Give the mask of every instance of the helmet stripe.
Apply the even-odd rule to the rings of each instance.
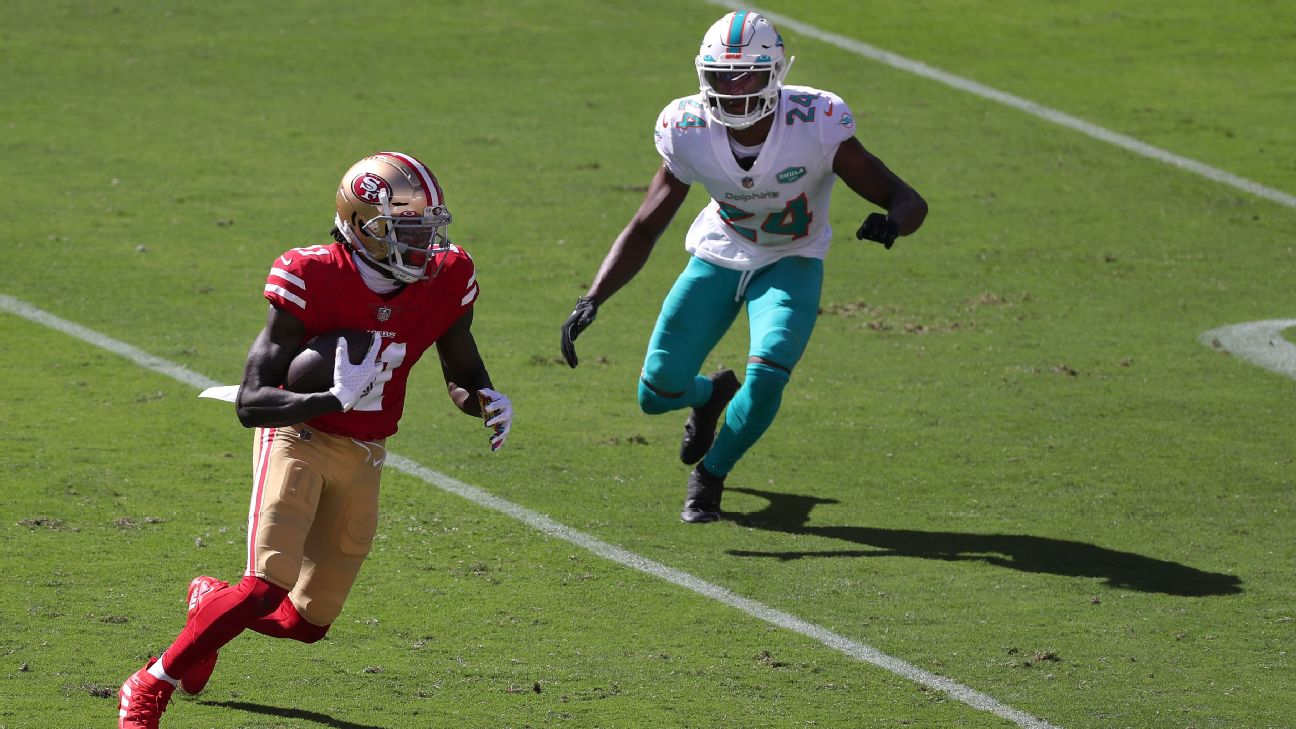
[[[381,154],[390,155],[404,162],[418,174],[425,191],[435,191],[438,205],[445,205],[444,195],[436,178],[426,166],[414,157],[398,152],[382,152]]]
[[[729,37],[727,43],[729,47],[728,51],[734,53],[740,52],[740,46],[742,42],[743,30],[748,11],[744,10],[734,11],[729,30]]]

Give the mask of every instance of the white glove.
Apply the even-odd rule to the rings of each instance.
[[[513,411],[511,400],[505,395],[490,388],[483,388],[476,393],[478,397],[486,427],[494,429],[490,440],[491,450],[495,451],[502,447],[510,432],[513,416]]]
[[[381,344],[381,338],[375,334],[369,349],[361,364],[352,364],[349,357],[347,339],[339,336],[336,346],[334,364],[334,385],[328,392],[336,397],[342,406],[342,412],[348,412],[367,393],[381,370],[381,366],[376,363],[377,354]]]

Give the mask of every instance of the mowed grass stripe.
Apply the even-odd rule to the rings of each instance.
[[[562,539],[606,559],[666,581],[735,608],[772,625],[804,635],[857,660],[874,665],[920,685],[942,692],[971,707],[997,716],[1029,729],[1060,729],[1054,725],[1013,708],[986,694],[855,641],[680,570],[672,568],[559,523],[544,515],[452,478],[395,453],[389,453],[388,464],[393,468],[484,507],[506,514],[545,534]],[[187,368],[149,354],[135,347],[56,316],[11,296],[0,294],[0,309],[124,357],[140,366],[197,388],[203,389],[220,384]]]
[[[706,0],[711,4],[727,8],[746,7],[764,15],[779,26],[906,72],[939,82],[961,91],[985,98],[1127,150],[1144,157],[1170,165],[1291,208],[1296,208],[1296,196],[1261,184],[1226,171],[1160,148],[1048,107],[854,39],[832,33],[783,15],[722,0]]]

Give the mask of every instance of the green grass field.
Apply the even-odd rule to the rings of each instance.
[[[474,329],[496,384],[514,400],[518,418],[506,449],[492,455],[479,422],[456,414],[433,365],[416,369],[395,453],[439,475],[389,468],[378,543],[329,639],[310,647],[249,634],[227,647],[207,693],[174,700],[163,727],[403,728],[408,727],[1296,727],[1295,381],[1197,339],[1228,324],[1296,318],[1296,209],[786,29],[794,82],[837,91],[855,110],[861,140],[930,201],[926,227],[888,252],[849,235],[872,207],[838,186],[821,319],[774,426],[729,478],[725,521],[701,528],[677,521],[688,469],[675,459],[684,414],[645,417],[635,405],[636,378],[659,302],[686,259],[681,238],[705,194],[698,188],[638,279],[608,303],[578,343],[583,365],[570,371],[558,355],[558,330],[659,164],[648,130],[662,105],[697,88],[692,59],[703,30],[726,10],[699,0],[658,2],[120,3],[9,1],[0,18],[0,208],[5,214],[0,300],[25,304],[218,382],[234,383],[266,309],[259,292],[270,261],[285,248],[328,241],[335,185],[350,163],[379,148],[413,152],[436,170],[456,219],[450,235],[474,254],[482,287]],[[197,388],[0,306],[0,581],[0,729],[112,726],[118,684],[181,629],[185,587],[196,573],[234,579],[242,568],[252,439],[225,404],[196,399]],[[947,71],[1287,194],[1296,193],[1296,7],[1266,0],[1117,3],[777,0],[764,9]],[[720,588],[997,701],[970,702],[716,599]],[[451,478],[576,530],[573,542],[443,489]],[[704,581],[701,593],[598,555],[589,545],[609,545]],[[741,367],[748,343],[742,319],[706,364]]]

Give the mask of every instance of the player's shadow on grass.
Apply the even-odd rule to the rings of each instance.
[[[290,719],[295,719],[314,722],[323,726],[338,729],[387,729],[389,728],[365,724],[359,724],[337,719],[322,713],[298,709],[292,709],[238,701],[200,701],[205,705],[235,709],[251,713]]]
[[[1021,535],[923,531],[844,526],[818,526],[808,524],[811,510],[818,504],[840,503],[836,500],[736,487],[726,491],[745,493],[768,500],[766,508],[752,513],[723,513],[726,520],[751,528],[832,538],[871,547],[866,550],[844,550],[781,552],[727,550],[730,555],[749,557],[771,557],[787,560],[821,557],[876,557],[899,556],[954,561],[975,560],[1020,571],[1102,579],[1110,587],[1183,596],[1233,595],[1242,592],[1241,581],[1237,576],[1203,571],[1181,564],[1075,541]]]

